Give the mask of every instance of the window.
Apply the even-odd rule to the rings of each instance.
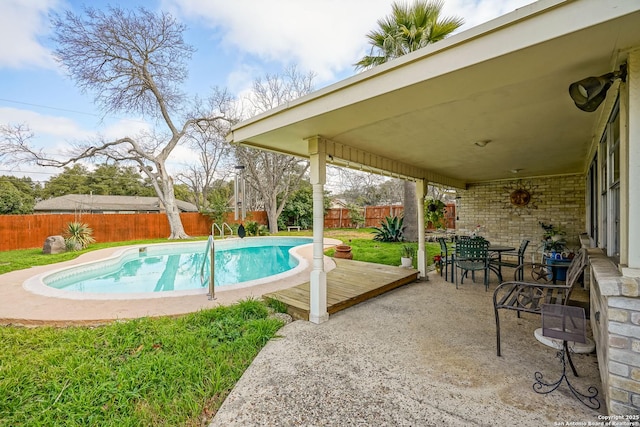
[[[588,172],[586,185],[587,189],[586,199],[587,215],[587,230],[592,243],[597,245],[598,239],[598,210],[599,206],[598,201],[598,158],[597,154],[592,161]]]
[[[588,211],[591,237],[598,242],[598,246],[604,249],[608,256],[619,258],[620,252],[620,132],[619,103],[616,104],[608,121],[600,143],[598,156],[600,160],[599,177],[597,175],[598,169],[594,160],[589,170],[588,180],[589,190]],[[595,220],[594,215],[597,215],[598,209],[596,197],[597,189],[593,187],[598,180],[600,192],[599,202],[600,214],[600,222]],[[592,229],[596,223],[600,225],[596,230]]]

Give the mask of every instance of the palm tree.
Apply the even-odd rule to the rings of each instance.
[[[392,7],[392,13],[384,18],[378,20],[379,28],[367,34],[372,51],[355,64],[356,69],[368,69],[436,42],[445,38],[462,25],[464,20],[458,17],[440,17],[441,11],[444,4],[443,0],[417,0],[411,5],[405,2],[393,2]],[[405,226],[404,235],[406,241],[417,241],[417,214],[415,201],[415,183],[408,181],[404,181],[404,210]]]
[[[371,53],[355,64],[357,69],[367,69],[421,48],[441,40],[449,35],[463,24],[464,20],[458,17],[440,17],[444,2],[440,0],[416,0],[414,4],[410,5],[404,2],[393,2],[392,7],[392,13],[384,18],[378,20],[379,28],[367,34],[371,48]]]

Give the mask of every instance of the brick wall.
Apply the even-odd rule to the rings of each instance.
[[[598,358],[603,391],[609,413],[618,415],[640,414],[640,270],[624,268],[620,271],[614,263],[599,249],[594,248],[589,250],[589,257],[591,269],[591,321]]]
[[[458,190],[456,229],[462,232],[472,232],[477,225],[481,225],[480,234],[491,242],[518,247],[523,238],[530,240],[527,257],[539,246],[543,235],[539,222],[550,223],[566,231],[567,248],[577,250],[580,246],[579,235],[585,231],[585,183],[583,175],[567,175],[554,177],[501,181],[468,185],[467,190]],[[510,193],[517,188],[524,188],[530,192],[532,197],[528,205],[523,208],[517,208],[510,203]]]

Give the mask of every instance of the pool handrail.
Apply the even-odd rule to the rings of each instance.
[[[222,223],[222,226],[221,226],[214,222],[215,223],[212,223],[211,235],[215,236],[215,232],[217,229],[218,233],[219,231],[220,237],[224,237],[224,233],[225,229],[229,230],[231,237],[233,234],[233,230],[226,222]]]
[[[204,271],[206,263],[207,257],[210,254],[210,268],[208,281],[209,291],[207,295],[209,300],[215,299],[214,279],[215,277],[215,246],[213,234],[208,237],[206,248],[205,248],[203,261],[201,265],[200,272],[201,283],[204,285],[205,283]]]

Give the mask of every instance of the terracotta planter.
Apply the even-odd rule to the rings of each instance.
[[[351,247],[347,245],[337,245],[335,249],[334,258],[348,259],[352,259],[353,257],[352,253],[351,252]]]

